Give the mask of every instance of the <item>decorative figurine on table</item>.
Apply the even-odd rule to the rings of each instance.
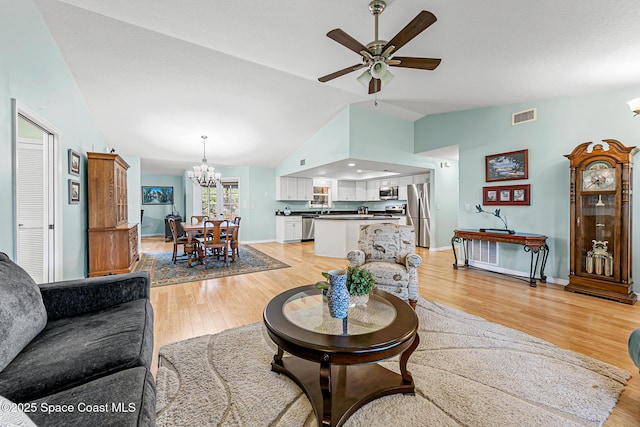
[[[504,229],[490,228],[480,228],[480,232],[494,231],[497,232],[506,232],[509,234],[515,234],[515,231],[508,229],[507,219],[505,214],[504,219],[501,215],[501,210],[498,208],[493,212],[483,210],[480,204],[476,205],[477,213],[486,213],[495,216],[500,219],[503,223],[505,227]]]

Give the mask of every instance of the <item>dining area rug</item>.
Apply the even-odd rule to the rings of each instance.
[[[207,269],[199,262],[193,262],[190,268],[185,257],[181,258],[174,264],[172,260],[172,252],[143,252],[139,262],[133,271],[146,271],[150,273],[151,287],[156,287],[203,280],[219,278],[229,276],[246,274],[271,270],[290,267],[290,266],[248,245],[239,245],[239,257],[237,254],[235,261],[226,263],[222,260],[218,261],[211,257],[207,262]]]
[[[344,427],[397,426],[591,426],[601,426],[614,408],[630,374],[626,371],[582,354],[560,348],[550,343],[521,332],[420,297],[416,310],[419,320],[420,345],[411,356],[407,366],[415,381],[415,395],[393,395],[376,399],[358,410],[345,422]],[[239,426],[312,427],[317,425],[311,406],[302,390],[289,378],[271,371],[270,365],[276,350],[261,321],[251,324],[166,345],[160,348],[157,377],[156,426]],[[398,373],[398,359],[379,363]]]

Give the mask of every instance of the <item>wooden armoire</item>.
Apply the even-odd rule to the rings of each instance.
[[[129,166],[119,155],[115,154],[89,152],[87,169],[88,181],[88,211],[89,271],[89,277],[131,272],[135,263],[138,259],[138,229],[137,224],[128,224],[127,181],[127,170]]]

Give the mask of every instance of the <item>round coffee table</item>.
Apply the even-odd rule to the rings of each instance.
[[[366,306],[356,306],[349,309],[348,319],[336,319],[331,317],[321,291],[311,284],[286,291],[273,298],[266,306],[263,317],[269,335],[278,348],[271,365],[273,371],[285,374],[299,385],[308,397],[320,426],[340,426],[359,408],[373,400],[386,395],[401,393],[413,395],[415,390],[412,376],[406,368],[408,359],[418,345],[418,319],[414,311],[407,303],[388,293],[375,289]],[[374,363],[399,355],[400,375]],[[283,357],[285,351],[291,355]]]

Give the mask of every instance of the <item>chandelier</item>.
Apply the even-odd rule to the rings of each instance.
[[[215,173],[215,168],[211,166],[208,166],[206,156],[206,143],[207,135],[200,136],[203,140],[203,155],[202,164],[200,165],[193,166],[193,171],[188,172],[188,177],[193,183],[203,187],[215,187],[221,178],[221,173]]]

